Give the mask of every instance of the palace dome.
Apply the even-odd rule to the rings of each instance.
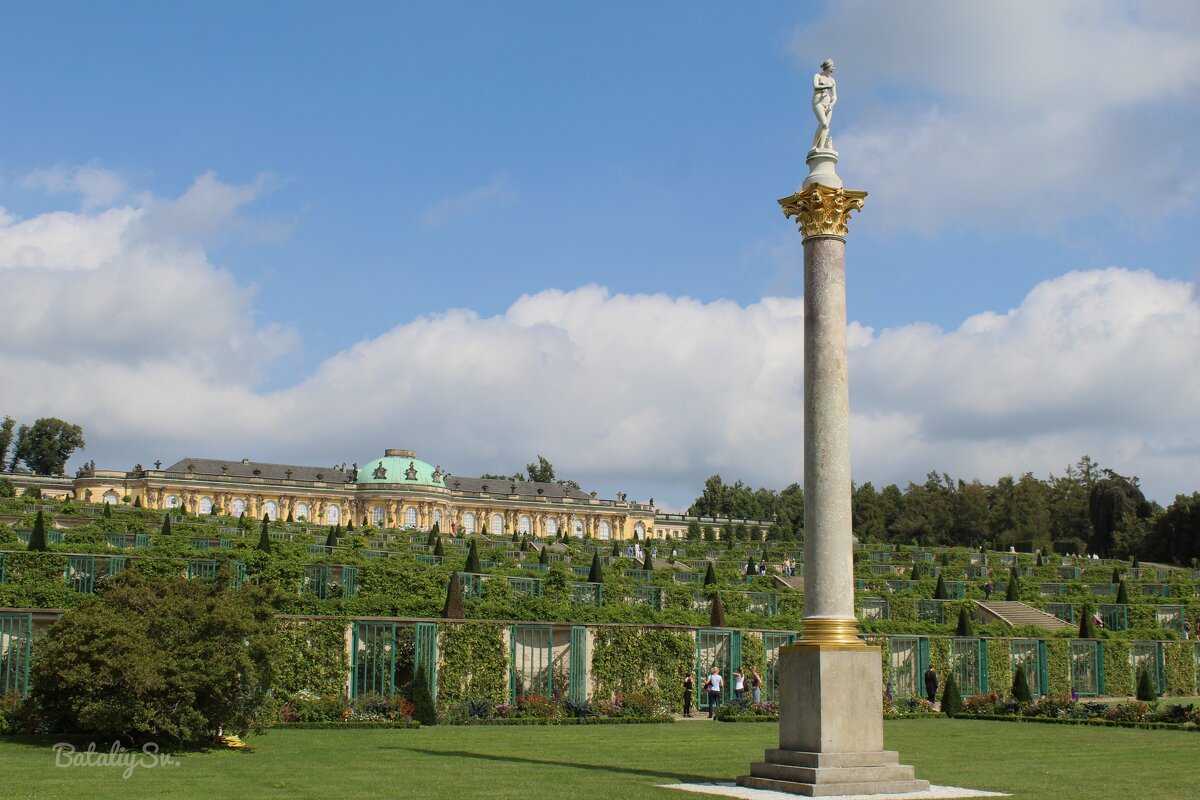
[[[415,451],[399,449],[387,449],[383,457],[371,461],[359,468],[356,483],[362,485],[434,486],[444,488],[444,472],[439,468],[416,458]]]

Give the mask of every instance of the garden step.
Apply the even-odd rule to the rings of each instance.
[[[1015,601],[975,601],[978,612],[985,622],[997,620],[1011,627],[1019,625],[1031,625],[1047,630],[1062,630],[1074,627],[1052,615],[1021,602]]]
[[[924,780],[904,780],[900,781],[811,784],[740,775],[736,782],[740,786],[807,796],[838,796],[862,794],[900,794],[914,792],[929,791],[929,782]]]

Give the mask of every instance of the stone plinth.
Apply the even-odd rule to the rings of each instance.
[[[808,796],[825,796],[904,793],[929,790],[929,782],[915,779],[913,767],[899,764],[896,752],[883,750],[881,651],[877,648],[857,646],[806,645],[802,643],[782,648],[779,656],[780,748],[766,751],[764,761],[751,764],[750,775],[737,778],[738,785]]]

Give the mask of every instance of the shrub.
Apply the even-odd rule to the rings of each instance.
[[[1125,582],[1122,578],[1119,582],[1115,602],[1118,604],[1128,604],[1129,602],[1128,590]]]
[[[943,576],[939,573],[932,599],[939,600],[944,600],[949,599],[948,593]]]
[[[84,733],[117,739],[194,744],[216,741],[220,732],[239,735],[261,727],[268,717],[267,704],[272,675],[270,659],[275,649],[273,610],[258,591],[248,588],[232,592],[218,582],[146,577],[127,569],[103,584],[92,597],[85,598],[51,626],[31,669],[32,698],[50,731]]]
[[[440,536],[436,536],[434,539],[433,548],[434,546],[433,555],[437,557],[444,557],[444,547]]]
[[[482,568],[479,556],[477,550],[477,540],[472,539],[470,543],[465,567],[465,571],[471,573],[482,573]]]
[[[973,636],[974,634],[969,612],[966,606],[960,607],[956,631],[955,635],[966,637]]]
[[[1015,573],[1015,567],[1010,572],[1010,576],[1008,581],[1005,599],[1007,601],[1020,601],[1018,580]]]
[[[713,564],[710,560],[707,564],[703,585],[706,587],[715,584],[717,581]]]
[[[1080,621],[1079,638],[1084,639],[1092,639],[1096,638],[1092,617],[1092,609],[1086,605],[1083,609]]]
[[[162,536],[167,536],[171,535],[170,514],[168,513],[164,515],[161,531]]]
[[[602,583],[603,579],[603,574],[599,554],[598,552],[594,553],[588,577],[588,581],[592,583]]]
[[[941,700],[941,710],[948,716],[953,716],[963,711],[963,704],[961,695],[952,671],[951,671],[946,682]]]
[[[269,517],[264,513],[262,521],[260,536],[257,548],[260,552],[271,554],[271,542],[269,532]]]
[[[1028,703],[1032,702],[1032,698],[1024,663],[1017,665],[1014,676],[1012,690],[1012,697],[1019,702]]]
[[[442,612],[442,617],[446,619],[465,619],[466,615],[463,603],[463,595],[461,585],[457,578],[457,575],[452,573],[450,577],[445,603]]]
[[[23,491],[21,495],[23,498],[34,499],[38,500],[42,499],[42,493],[40,487],[36,486],[29,486]]]
[[[435,725],[437,721],[436,716],[436,710],[430,687],[428,677],[423,664],[417,669],[413,679],[411,695],[413,699],[413,706],[412,717],[423,725]]]
[[[543,545],[540,551],[538,561],[539,565],[549,565],[549,545]]]
[[[725,627],[725,614],[721,598],[719,593],[714,592],[710,612],[710,627],[721,628]]]
[[[1148,668],[1143,667],[1138,670],[1136,689],[1136,696],[1137,700],[1145,702],[1152,702],[1158,699],[1158,695],[1152,674]]]
[[[46,552],[48,549],[48,544],[45,526],[43,511],[39,509],[36,516],[33,527],[28,546],[28,551],[41,552]]]

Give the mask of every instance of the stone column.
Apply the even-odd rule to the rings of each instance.
[[[803,631],[798,643],[781,649],[779,660],[780,747],[766,752],[764,761],[752,764],[750,775],[738,777],[739,785],[811,796],[898,793],[928,790],[928,781],[915,780],[912,767],[899,764],[897,753],[883,750],[881,654],[879,648],[868,647],[857,637],[854,594],[844,249],[849,214],[862,208],[866,192],[844,189],[833,170],[837,155],[832,150],[809,155],[812,172],[801,191],[779,201],[786,216],[797,220],[804,242],[805,365],[804,382],[805,589]]]

